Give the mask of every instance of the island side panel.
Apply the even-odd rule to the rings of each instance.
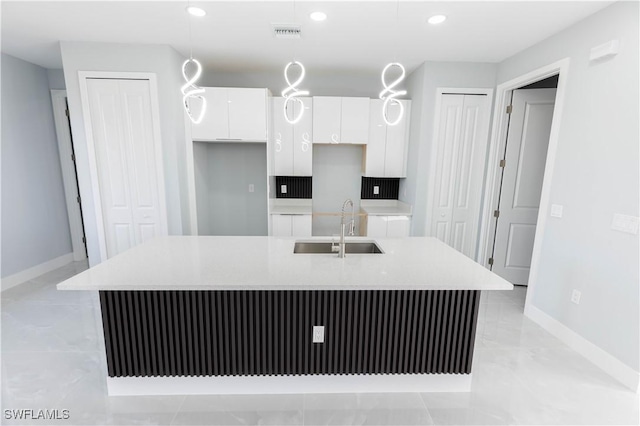
[[[417,374],[434,373],[469,374],[471,370],[480,295],[479,290],[389,290],[331,291],[311,290],[307,291],[100,291],[100,295],[108,370],[109,377],[280,375],[325,374]],[[312,326],[325,326],[325,343],[312,343]]]

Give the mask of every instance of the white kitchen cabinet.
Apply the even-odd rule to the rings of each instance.
[[[382,111],[383,101],[378,99],[370,100],[369,129],[369,140],[366,151],[365,176],[372,177],[406,177],[406,168],[410,114],[411,100],[400,100],[404,108],[404,114],[399,123],[393,126],[389,126],[384,122]],[[399,105],[389,105],[389,116],[392,120],[399,111]]]
[[[191,123],[192,139],[198,141],[239,141],[266,142],[267,134],[267,89],[241,88],[205,88],[204,96],[207,101],[207,110],[201,123],[197,124]]]
[[[366,236],[371,237],[408,237],[410,233],[410,217],[397,215],[384,216],[372,215],[367,215],[367,232]]]
[[[342,143],[355,144],[367,144],[369,136],[369,98],[347,97],[313,97],[313,143],[334,144]]]
[[[273,142],[272,146],[274,162],[274,176],[312,176],[312,147],[311,143],[312,125],[312,98],[301,98],[305,109],[303,116],[299,122],[292,125],[285,120],[283,109],[285,100],[281,97],[273,97],[272,102],[273,132]],[[292,116],[298,115],[301,105],[297,102],[290,102],[293,107]]]
[[[310,214],[295,215],[285,214],[272,214],[272,236],[289,237],[310,237],[312,233],[312,215]]]

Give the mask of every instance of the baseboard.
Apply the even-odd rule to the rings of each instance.
[[[73,252],[64,255],[46,262],[1,279],[1,291],[4,291],[51,271],[66,265],[72,262],[74,258]]]
[[[558,321],[534,306],[530,305],[525,308],[525,315],[584,357],[625,386],[637,393],[640,391],[640,373],[634,370],[610,354],[584,338]]]
[[[355,375],[325,375],[267,376],[165,377],[107,377],[108,395],[179,395],[218,394],[280,394],[303,393],[354,393],[407,392],[469,392],[471,388],[472,374],[413,374],[369,375],[357,374]]]

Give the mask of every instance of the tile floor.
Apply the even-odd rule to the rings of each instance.
[[[135,397],[110,397],[106,396],[105,365],[96,324],[97,295],[89,292],[56,291],[55,284],[87,267],[81,263],[75,263],[1,293],[2,424],[191,425],[247,425],[251,424],[344,425],[363,424],[376,425],[453,424],[457,425],[544,424],[594,424],[598,425],[639,424],[638,397],[522,315],[526,288],[517,288],[511,292],[490,292],[482,297],[473,372],[473,384],[471,393],[286,395]],[[19,421],[6,419],[4,409],[69,409],[70,419],[63,421]]]

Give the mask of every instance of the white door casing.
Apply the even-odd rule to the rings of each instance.
[[[431,226],[431,234],[471,258],[475,258],[478,232],[488,132],[488,116],[489,100],[486,95],[442,94],[440,101],[440,119],[438,127],[433,194]]]
[[[533,248],[548,146],[556,94],[556,89],[530,89],[526,90],[515,90],[513,94],[512,109],[506,146],[504,170],[496,230],[492,271],[514,284],[527,285]]]
[[[89,142],[95,154],[95,172],[98,192],[102,223],[98,221],[104,232],[104,247],[103,260],[154,237],[167,234],[167,225],[161,150],[157,106],[151,104],[158,97],[152,96],[150,79],[129,79],[125,80],[87,77],[85,81],[91,132]]]

